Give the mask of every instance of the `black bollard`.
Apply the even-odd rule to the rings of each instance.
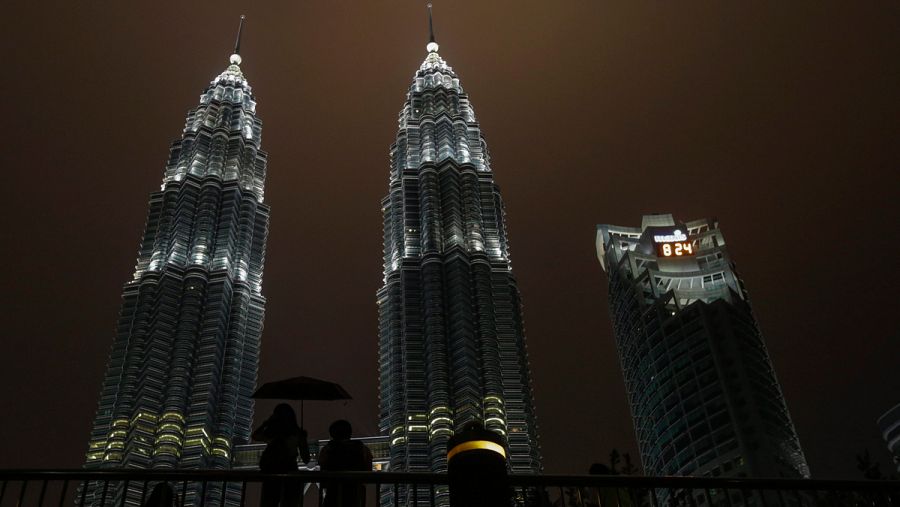
[[[466,425],[463,430],[452,437],[448,442],[448,470],[450,501],[450,507],[510,507],[510,491],[507,479],[507,452],[502,438],[496,433],[484,429],[480,423],[474,422]]]

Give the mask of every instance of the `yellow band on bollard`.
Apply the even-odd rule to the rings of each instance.
[[[499,454],[504,458],[506,458],[506,450],[500,445],[491,441],[481,440],[475,440],[461,443],[452,448],[448,453],[448,460],[452,459],[458,453],[474,450],[488,450],[493,451]]]

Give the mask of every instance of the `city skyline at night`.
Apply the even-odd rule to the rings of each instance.
[[[859,477],[854,456],[868,449],[883,468],[891,461],[876,419],[897,402],[900,340],[883,298],[899,280],[894,255],[900,247],[890,219],[899,213],[893,188],[900,112],[896,5],[883,3],[664,5],[463,1],[448,7],[438,3],[441,56],[464,74],[466,90],[477,100],[479,122],[488,130],[495,178],[501,183],[518,288],[526,304],[528,351],[540,423],[542,461],[546,473],[585,473],[592,462],[604,461],[612,448],[638,454],[607,306],[606,281],[592,249],[596,222],[628,223],[645,214],[666,210],[678,217],[716,217],[724,227],[730,253],[737,260],[813,477]],[[307,404],[306,425],[311,437],[323,437],[331,420],[347,418],[358,435],[378,434],[378,312],[372,296],[383,283],[381,201],[385,192],[386,150],[397,134],[397,112],[412,71],[422,62],[423,5],[292,3],[252,6],[226,2],[213,9],[199,5],[58,4],[51,8],[14,4],[0,36],[6,45],[4,89],[11,121],[2,160],[10,191],[3,201],[6,284],[0,369],[0,400],[15,415],[0,422],[0,468],[81,467],[125,281],[134,270],[135,247],[147,218],[147,191],[158,186],[175,120],[195,105],[203,84],[223,70],[223,44],[241,12],[249,18],[241,71],[251,77],[266,126],[265,148],[278,170],[267,176],[265,201],[274,208],[266,256],[266,326],[260,352],[260,382],[306,374],[339,382],[353,395],[353,402]],[[272,411],[272,402],[257,402],[255,423]]]

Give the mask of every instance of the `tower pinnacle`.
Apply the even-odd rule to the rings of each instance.
[[[240,64],[242,60],[240,56],[240,45],[245,16],[241,14],[240,18],[239,27],[233,53],[230,57],[230,63],[237,65],[241,65]]]
[[[429,42],[426,47],[427,51],[430,53],[438,51],[439,47],[435,40],[433,27],[432,16],[432,3],[427,3],[428,13],[429,37]]]

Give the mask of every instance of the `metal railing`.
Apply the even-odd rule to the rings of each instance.
[[[338,493],[349,486],[364,489],[368,507],[435,507],[449,504],[448,488],[452,486],[447,474],[382,472],[299,472],[295,474],[265,474],[249,471],[172,471],[127,469],[97,471],[75,470],[0,470],[0,506],[112,506],[145,505],[155,485],[167,482],[175,493],[174,506],[258,506],[263,485],[278,482],[303,488],[296,505],[312,507],[323,505],[324,494],[320,484],[332,484]],[[507,482],[514,504],[542,507],[714,507],[722,506],[799,507],[863,507],[900,506],[900,481],[868,481],[780,479],[604,476],[510,475]]]

